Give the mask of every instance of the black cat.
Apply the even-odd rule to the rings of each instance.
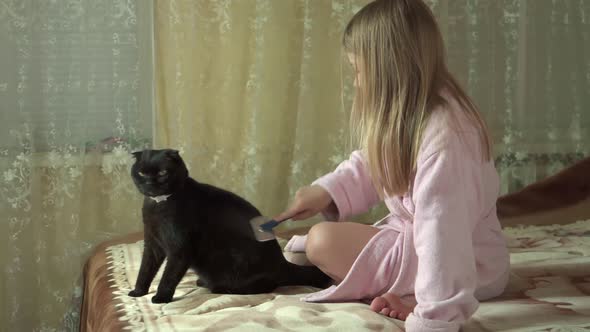
[[[136,160],[131,171],[132,177],[139,191],[146,196],[143,204],[144,250],[135,289],[128,294],[134,297],[146,295],[153,279],[166,257],[167,261],[156,295],[152,299],[153,304],[170,302],[178,284],[189,268],[194,269],[198,276],[197,286],[208,288],[214,293],[250,294],[270,292],[279,286],[296,285],[308,285],[322,288],[328,286],[330,278],[314,266],[300,266],[287,262],[276,240],[259,243],[255,238],[248,220],[261,215],[259,211],[251,204],[237,195],[210,185],[199,183],[189,177],[187,168],[176,150],[147,150],[133,153]]]

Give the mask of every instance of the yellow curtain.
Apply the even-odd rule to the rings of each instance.
[[[156,77],[157,91],[156,142],[159,147],[179,147],[191,167],[192,175],[197,179],[230,189],[246,197],[266,214],[273,214],[283,209],[296,190],[333,168],[349,154],[348,114],[352,93],[347,65],[341,53],[340,42],[342,31],[349,18],[368,1],[354,0],[272,0],[210,1],[169,0],[156,2]],[[590,83],[587,42],[590,38],[590,2],[581,0],[550,1],[500,0],[426,0],[436,15],[447,45],[449,65],[483,112],[491,129],[496,147],[496,162],[502,181],[502,192],[510,192],[546,176],[590,153],[590,124],[588,87]],[[375,214],[361,218],[367,222],[383,212],[379,209]],[[345,69],[341,78],[341,63]]]
[[[350,138],[348,132],[348,111],[352,97],[350,70],[341,59],[341,33],[347,21],[366,1],[293,1],[254,0],[236,1],[173,1],[157,1],[156,14],[156,85],[157,89],[156,146],[180,149],[195,179],[228,189],[242,195],[268,216],[280,212],[298,187],[308,184],[347,157],[350,150]]]

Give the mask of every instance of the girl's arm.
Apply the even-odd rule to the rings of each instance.
[[[415,289],[417,305],[406,321],[407,332],[420,331],[458,331],[461,325],[474,313],[478,306],[478,302],[474,296],[477,275],[472,240],[472,234],[477,218],[481,181],[480,164],[466,158],[459,148],[445,148],[444,150],[434,153],[419,164],[414,184],[414,195],[415,211],[413,227],[414,242],[418,259],[418,268]]]
[[[342,220],[354,215],[368,211],[373,206],[380,202],[380,198],[372,183],[366,163],[360,151],[356,151],[351,154],[349,159],[343,162],[332,172],[316,180],[313,184],[323,187],[330,195],[334,202],[333,206],[322,212],[327,219],[336,220]]]

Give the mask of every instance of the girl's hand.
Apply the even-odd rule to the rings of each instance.
[[[293,201],[288,209],[274,218],[274,220],[281,221],[288,219],[299,220],[310,218],[327,208],[334,203],[330,195],[325,189],[318,185],[313,185],[300,188],[297,192]]]

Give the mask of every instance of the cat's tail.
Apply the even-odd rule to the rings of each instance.
[[[279,286],[310,286],[320,288],[324,288],[329,287],[332,281],[331,278],[315,266],[303,266],[294,264],[286,261],[286,264],[279,282]]]

